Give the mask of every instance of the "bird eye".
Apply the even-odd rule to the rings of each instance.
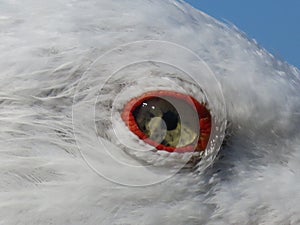
[[[227,121],[226,108],[221,86],[210,68],[197,54],[183,46],[165,41],[144,40],[130,43],[119,46],[107,52],[97,59],[84,74],[78,85],[74,99],[73,116],[74,129],[78,128],[81,135],[76,141],[84,157],[93,170],[100,171],[100,175],[122,184],[135,186],[158,183],[172,176],[183,168],[192,167],[202,172],[213,163],[223,143]],[[95,132],[82,133],[82,129],[93,127]],[[87,96],[92,101],[82,101]],[[109,170],[112,165],[119,170]],[[100,76],[102,85],[98,86]],[[90,120],[82,120],[83,116]],[[99,143],[99,145],[91,145],[91,143]],[[83,121],[89,121],[88,125]]]
[[[158,150],[170,152],[177,152],[182,153],[186,152],[203,151],[206,149],[209,139],[211,131],[211,116],[209,111],[204,104],[199,103],[196,99],[188,95],[177,92],[160,90],[162,91],[156,91],[148,92],[140,96],[129,101],[125,106],[122,113],[122,118],[128,128],[144,142],[153,146]]]

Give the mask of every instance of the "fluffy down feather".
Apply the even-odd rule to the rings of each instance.
[[[195,224],[221,225],[236,224],[300,224],[300,89],[299,70],[276,59],[234,28],[227,26],[200,12],[183,2],[172,0],[89,0],[85,1],[69,0],[56,0],[48,1],[26,0],[21,1],[5,0],[0,2],[0,146],[0,224],[10,225],[23,224],[37,225],[58,224],[106,224],[110,225]],[[104,148],[117,152],[123,150],[108,137],[112,132],[103,121],[96,126],[101,126],[97,135],[101,142],[95,138],[95,123],[91,120],[86,103],[94,101],[94,95],[105,82],[104,69],[96,76],[86,77],[82,83],[82,76],[99,56],[118,46],[140,40],[157,40],[175,43],[191,50],[204,60],[216,77],[223,93],[228,122],[226,143],[221,147],[218,155],[206,169],[196,168],[179,171],[171,178],[157,184],[135,187],[117,184],[101,177],[91,169],[82,157],[82,152],[86,152],[107,170],[126,177],[127,170],[122,171],[99,155]],[[131,77],[121,76],[121,82],[112,82],[107,85],[104,100],[98,102],[99,112],[102,118],[109,120],[110,116],[106,111],[110,108],[109,101],[113,101],[116,94],[124,85],[130,86]],[[130,70],[133,75],[139,72],[148,73],[153,64]],[[153,81],[139,83],[133,95],[147,88]],[[121,136],[131,133],[124,127],[117,128]],[[127,141],[139,146],[144,145],[130,136]],[[74,110],[80,117],[74,130]],[[162,79],[153,78],[158,88],[163,83]],[[187,82],[174,78],[184,87]],[[166,163],[159,168],[168,169],[170,165]],[[141,178],[146,169],[139,171]],[[127,157],[131,162],[139,160]],[[170,83],[169,89],[177,88]]]

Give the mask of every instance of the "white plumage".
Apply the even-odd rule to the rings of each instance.
[[[6,225],[27,224],[33,225],[68,224],[150,225],[155,224],[240,224],[300,224],[300,127],[300,73],[298,69],[279,61],[235,29],[221,23],[180,1],[170,0],[90,0],[86,1],[66,0],[41,1],[31,0],[18,1],[5,0],[0,2],[0,161],[0,224]],[[184,170],[167,180],[158,184],[140,187],[126,186],[111,182],[95,173],[83,159],[81,154],[95,160],[91,163],[100,164],[102,169],[125,178],[130,177],[127,170],[121,170],[110,163],[101,155],[105,149],[109,149],[127,162],[139,164],[138,156],[128,157],[113,137],[110,122],[115,121],[118,129],[117,137],[123,137],[127,145],[144,148],[148,147],[134,137],[118,117],[122,105],[114,105],[115,112],[111,118],[110,110],[117,94],[128,87],[128,95],[119,96],[119,103],[129,101],[130,95],[135,96],[152,87],[160,89],[178,90],[178,85],[187,92],[202,97],[192,83],[179,76],[170,76],[168,81],[160,79],[160,71],[166,72],[169,68],[149,63],[127,69],[125,73],[113,82],[106,81],[105,67],[95,76],[85,76],[97,58],[112,49],[130,43],[145,40],[153,40],[173,43],[193,51],[207,64],[219,83],[224,96],[228,126],[226,142],[221,148],[218,155],[207,169]],[[160,163],[162,171],[170,171],[182,156],[159,156],[148,152],[146,157],[150,165],[158,157],[166,157]],[[137,172],[135,182],[147,178],[147,167]],[[151,79],[135,83],[131,80],[149,72]],[[184,58],[191,69],[195,63],[174,51],[174,58],[179,60]],[[93,117],[93,103],[100,90],[100,96],[96,109],[96,124]],[[209,83],[204,86],[213,93],[216,84]],[[113,60],[106,63],[108,69]],[[171,74],[176,74],[179,70],[174,69]],[[220,101],[211,96],[211,101]],[[105,89],[98,90],[105,83]],[[137,57],[134,52],[130,57]]]

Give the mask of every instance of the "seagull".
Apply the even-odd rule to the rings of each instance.
[[[187,224],[191,225],[266,224],[300,224],[300,71],[295,67],[277,59],[235,27],[218,21],[180,0],[157,1],[153,0],[55,0],[49,1],[25,0],[21,1],[3,0],[0,4],[0,161],[0,224],[11,225],[23,224],[38,225],[62,224],[83,225],[120,225]]]

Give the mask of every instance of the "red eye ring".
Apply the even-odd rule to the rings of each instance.
[[[136,98],[134,98],[127,103],[124,108],[121,116],[128,128],[142,140],[146,143],[156,147],[157,150],[163,150],[169,152],[175,152],[179,153],[192,152],[196,151],[197,152],[205,151],[210,137],[211,131],[211,115],[208,109],[204,105],[199,103],[196,99],[188,95],[171,91],[162,90],[158,91],[154,91],[148,92]],[[154,141],[150,139],[147,135],[142,132],[138,126],[133,113],[142,103],[150,99],[158,97],[170,97],[185,101],[198,111],[199,118],[200,136],[198,140],[197,146],[190,145],[183,147],[178,148],[165,146]]]

